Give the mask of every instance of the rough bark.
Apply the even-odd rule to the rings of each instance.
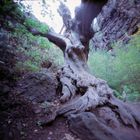
[[[60,98],[61,102],[68,102],[57,110],[57,115],[63,115],[68,116],[71,114],[73,114],[86,111],[94,110],[95,108],[107,106],[118,116],[118,120],[125,125],[131,126],[132,127],[136,129],[137,127],[137,122],[139,122],[140,124],[140,117],[136,115],[136,113],[132,110],[123,102],[114,97],[113,92],[104,80],[97,78],[93,76],[88,73],[86,65],[83,54],[83,49],[72,46],[66,50],[65,55],[66,65],[65,65],[60,73],[60,81],[62,85],[62,93],[64,95]]]
[[[102,8],[107,2],[107,0],[84,0],[86,1],[82,1],[81,5],[75,9],[75,18],[73,19],[71,18],[71,14],[67,6],[62,3],[61,4],[58,10],[58,11],[61,17],[62,15],[63,22],[66,28],[65,34],[63,34],[71,40],[71,41],[75,43],[76,42],[83,45],[84,46],[84,50],[86,54],[86,58],[88,59],[89,45],[89,41],[92,37],[93,36],[93,32],[91,26],[91,24],[93,20],[100,12]]]

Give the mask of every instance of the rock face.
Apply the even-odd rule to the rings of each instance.
[[[91,41],[91,46],[96,49],[98,48],[103,49],[111,49],[111,44],[117,41],[121,41],[125,43],[130,39],[130,36],[138,30],[140,22],[140,1],[138,0],[132,0],[134,1],[126,0],[98,0],[100,1],[94,0],[83,0],[80,6],[75,9],[75,18],[73,21],[69,20],[71,26],[70,28],[76,32],[78,37],[84,46],[87,46],[87,51],[88,49],[88,44],[90,39]]]
[[[92,28],[94,32],[94,35],[91,41],[92,46],[96,49],[98,48],[103,49],[110,49],[111,42],[112,43],[119,40],[125,42],[126,42],[130,39],[129,35],[131,35],[137,31],[140,23],[140,1],[138,0],[108,0],[107,4],[105,5],[99,15],[93,20],[92,24]]]
[[[7,37],[7,35],[3,33],[0,33],[0,82],[7,82],[6,84],[11,82],[12,84],[11,80],[12,82],[14,74],[13,68],[15,64],[16,61],[15,50],[16,49],[15,46],[8,44]]]
[[[57,84],[58,84],[57,81],[55,74],[52,73],[47,70],[39,72],[28,74],[27,74],[19,81],[17,85],[16,92],[25,98],[33,102],[39,102],[50,101],[54,100],[56,94]]]
[[[2,32],[0,32],[0,112],[6,108],[7,103],[8,95],[11,89],[15,84],[15,76],[16,74],[14,70],[13,69],[16,61],[15,50],[16,49],[14,45],[8,44],[7,38],[7,34],[6,34]],[[0,119],[1,121],[1,116]]]

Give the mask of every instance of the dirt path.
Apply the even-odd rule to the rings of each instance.
[[[40,121],[45,119],[48,110],[44,110],[43,105],[48,105],[52,102],[50,101],[57,99],[59,95],[58,96],[56,92],[57,86],[57,80],[55,76],[55,74],[49,72],[43,73],[45,72],[40,72],[38,73],[32,73],[24,75],[23,78],[16,83],[15,87],[11,88],[9,92],[6,97],[5,95],[3,98],[3,107],[1,111],[0,112],[0,139],[3,140],[76,140],[75,136],[71,133],[68,127],[68,123],[65,118],[59,118],[54,122],[48,126],[41,127],[40,122]]]

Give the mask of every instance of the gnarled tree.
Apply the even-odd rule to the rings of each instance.
[[[109,44],[111,41],[119,39],[125,36],[125,32],[127,32],[131,34],[135,31],[140,20],[139,12],[140,2],[139,0],[134,0],[132,3],[128,0],[99,0],[101,1],[93,0],[83,0],[80,7],[75,10],[75,19],[72,19],[69,10],[62,2],[58,11],[62,17],[65,25],[66,29],[64,36],[57,34],[50,30],[48,33],[42,33],[36,30],[31,27],[26,28],[35,35],[40,35],[45,37],[55,44],[63,51],[65,60],[65,64],[62,69],[58,72],[58,76],[60,83],[62,87],[62,96],[60,99],[61,103],[59,107],[56,107],[56,110],[50,114],[47,119],[46,123],[53,121],[58,115],[63,115],[69,118],[72,123],[72,129],[78,129],[73,125],[76,120],[81,120],[85,118],[92,118],[90,123],[95,122],[92,125],[92,136],[87,138],[87,139],[98,139],[96,140],[105,139],[121,139],[128,138],[120,134],[115,134],[119,132],[120,127],[127,128],[125,127],[131,128],[138,129],[140,124],[140,117],[136,111],[132,109],[129,105],[118,99],[113,95],[113,90],[108,86],[107,82],[101,79],[97,78],[89,73],[87,64],[89,47],[89,42],[92,37],[95,46],[100,48],[105,47],[109,47]],[[76,134],[82,139],[86,139],[82,134],[80,130],[76,130]],[[95,114],[84,114],[80,114],[83,112],[92,112]],[[122,25],[125,31],[118,31]],[[138,139],[140,138],[135,136],[130,139]],[[94,31],[94,33],[91,29],[91,23]],[[82,125],[76,124],[80,127],[85,127]],[[85,129],[90,129],[87,125]],[[109,37],[109,39],[105,40],[106,37]],[[114,36],[114,30],[116,31]],[[96,127],[98,130],[97,132]],[[114,130],[113,132],[112,127]]]

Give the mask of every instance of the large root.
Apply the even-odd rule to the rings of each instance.
[[[64,103],[57,111],[56,115],[61,115],[68,116],[71,114],[73,114],[91,110],[93,110],[98,107],[107,106],[115,113],[120,122],[126,126],[131,126],[136,129],[137,127],[137,123],[139,123],[140,125],[140,117],[125,103],[116,98],[113,94],[113,90],[111,90],[105,81],[95,77],[84,71],[79,72],[79,71],[74,69],[74,70],[69,66],[63,68],[61,73],[60,74],[60,81],[62,85],[62,94],[63,94],[60,100]]]

